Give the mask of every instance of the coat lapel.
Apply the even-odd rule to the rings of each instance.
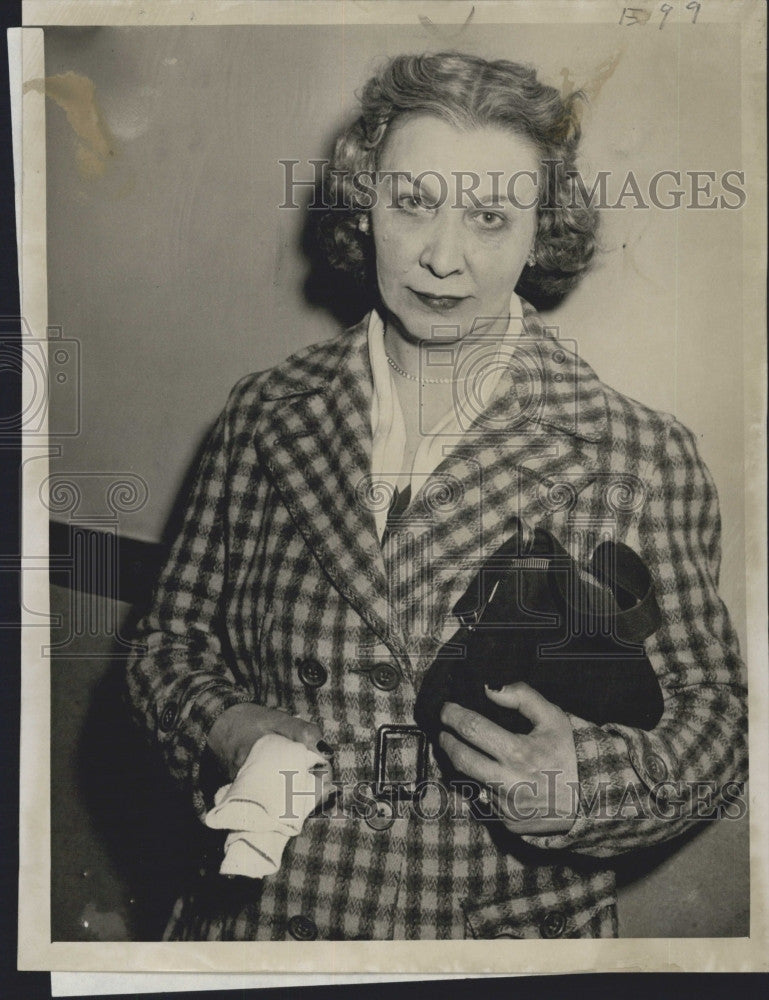
[[[367,326],[365,319],[346,334],[296,355],[270,373],[262,388],[263,410],[255,441],[262,460],[304,538],[339,591],[352,604],[379,637],[398,652],[402,647],[389,608],[384,564],[372,509],[377,499],[370,491],[371,426],[370,421],[372,382],[367,343]]]
[[[450,611],[488,557],[514,532],[519,521],[529,530],[568,515],[580,493],[596,479],[601,442],[609,429],[605,388],[589,366],[544,329],[534,309],[524,303],[525,332],[517,346],[512,363],[501,379],[493,403],[473,420],[461,440],[447,448],[447,454],[416,495],[402,523],[399,544],[390,551],[390,578],[399,581],[391,595],[407,625],[421,618],[422,635],[413,651],[420,654],[420,669],[427,667],[438,645],[447,639],[456,627]]]

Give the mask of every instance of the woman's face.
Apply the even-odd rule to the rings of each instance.
[[[497,330],[508,314],[509,301],[534,242],[537,223],[535,180],[529,175],[520,175],[513,189],[507,185],[512,175],[527,170],[536,176],[541,164],[535,145],[527,139],[494,127],[480,127],[465,131],[432,116],[418,115],[397,124],[386,138],[380,160],[376,202],[371,212],[378,284],[383,303],[402,334],[415,340],[451,341],[477,332]]]

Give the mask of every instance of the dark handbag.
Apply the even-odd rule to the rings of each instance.
[[[551,534],[538,527],[525,551],[519,529],[489,559],[452,610],[462,626],[442,648],[424,676],[415,706],[415,720],[434,743],[441,729],[440,712],[445,701],[452,701],[475,711],[514,733],[529,733],[532,723],[517,711],[497,705],[488,698],[483,686],[498,687],[522,680],[565,711],[596,724],[613,722],[647,730],[654,728],[663,712],[662,691],[641,643],[658,629],[661,617],[648,570],[638,555],[622,542],[604,541],[594,550],[585,574]]]

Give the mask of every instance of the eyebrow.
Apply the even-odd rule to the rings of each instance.
[[[384,171],[383,173],[390,177],[393,194],[400,195],[410,192],[424,189],[426,193],[432,194],[436,185],[435,179],[431,172],[424,176],[418,186],[415,180],[423,175],[421,173],[416,175],[411,171]],[[484,208],[516,206],[516,202],[502,192],[480,195],[474,189],[466,190],[462,189],[461,193],[464,199],[468,199],[471,207],[479,206]]]
[[[469,190],[460,192],[466,196],[485,206],[492,206],[496,205],[500,206],[513,204],[512,200],[505,194],[492,194],[479,196],[477,192],[473,190]],[[414,183],[415,179],[413,175],[408,178],[400,176],[395,179],[395,189],[401,193],[406,189],[411,190],[420,187],[430,190],[431,186],[435,186],[434,178],[430,177],[422,181],[419,186]]]
[[[466,192],[475,197],[478,202],[484,205],[498,205],[511,204],[511,200],[505,195],[498,195],[478,196],[476,192]]]

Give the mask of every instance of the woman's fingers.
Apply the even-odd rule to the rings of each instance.
[[[275,733],[302,744],[314,752],[330,757],[334,750],[323,741],[323,734],[318,726],[279,710],[267,708],[250,702],[230,706],[216,721],[208,734],[208,744],[228,776],[233,777],[244,763],[255,742],[268,733]]]
[[[572,727],[567,715],[527,685],[514,684],[499,692],[487,691],[489,698],[496,703],[519,711],[535,723],[529,734],[511,733],[477,713],[452,703],[446,703],[441,710],[441,721],[454,732],[443,731],[439,738],[440,745],[458,771],[486,786],[484,798],[489,802],[493,811],[510,831],[535,834],[566,832],[572,825],[575,817],[574,788],[578,787],[579,772]]]
[[[270,731],[277,733],[295,741],[304,744],[308,749],[330,757],[333,750],[323,739],[323,734],[320,728],[316,725],[278,710],[271,710]]]
[[[532,722],[535,726],[546,723],[552,719],[553,704],[546,699],[534,689],[523,682],[518,682],[504,687],[499,691],[492,690],[486,685],[486,694],[489,699],[499,705],[508,708],[517,710]]]
[[[445,702],[441,712],[441,722],[461,736],[465,740],[501,762],[510,756],[512,736],[510,732],[480,714],[451,702]]]
[[[469,746],[448,732],[444,730],[439,737],[439,744],[458,771],[484,784],[504,782],[505,778],[504,772],[496,761]]]

